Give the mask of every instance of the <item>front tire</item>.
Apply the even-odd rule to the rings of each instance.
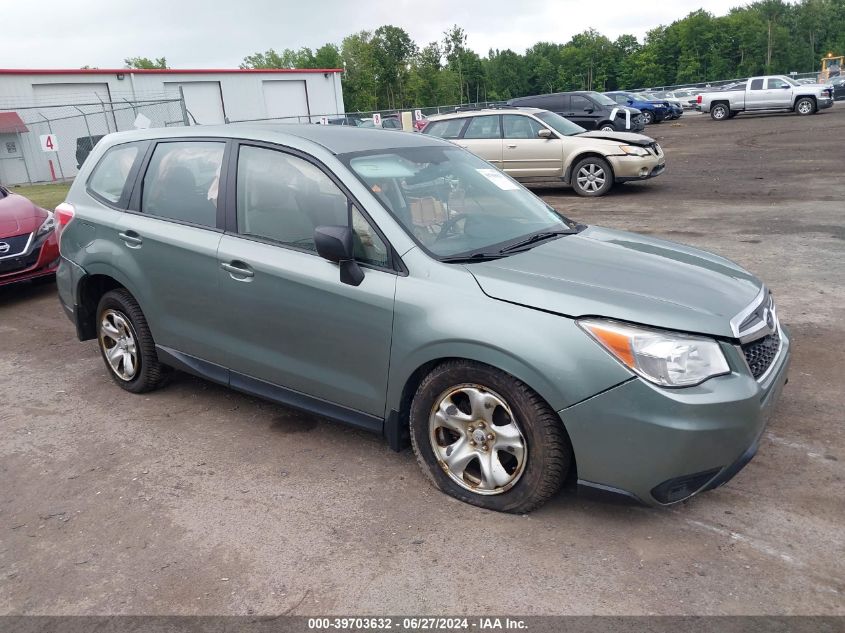
[[[608,162],[598,157],[591,156],[581,160],[573,167],[571,181],[572,186],[577,194],[586,197],[597,197],[607,194],[613,185],[614,177],[612,170]]]
[[[615,132],[616,130],[613,124],[611,123],[603,123],[599,129],[604,132]]]
[[[807,115],[814,114],[817,108],[815,100],[811,98],[806,97],[802,97],[796,101],[794,109],[797,114],[802,115]]]
[[[126,289],[117,289],[105,293],[98,304],[97,313],[98,343],[102,358],[111,377],[121,388],[134,393],[141,393],[153,390],[162,384],[165,373],[164,367],[159,363],[153,338],[146,320],[139,306],[132,295]]]
[[[710,112],[712,120],[720,121],[727,120],[730,116],[730,111],[728,105],[721,103],[719,103],[712,106]]]
[[[410,427],[413,450],[423,471],[438,489],[464,502],[492,510],[515,513],[526,513],[542,505],[560,489],[571,463],[571,446],[558,416],[534,391],[517,379],[492,367],[469,361],[449,361],[435,368],[421,383],[411,403]]]

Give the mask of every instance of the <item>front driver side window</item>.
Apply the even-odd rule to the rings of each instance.
[[[323,225],[348,225],[347,198],[328,176],[313,164],[301,158],[280,151],[250,146],[242,146],[239,151],[237,175],[237,224],[239,234],[257,237],[316,252],[313,236],[315,227]]]
[[[504,138],[509,139],[534,139],[538,138],[538,131],[544,127],[533,119],[527,116],[519,115],[503,115]]]
[[[239,234],[266,239],[315,252],[314,231],[317,226],[349,226],[350,218],[349,204],[346,196],[324,172],[311,162],[280,151],[243,145],[239,150],[237,178],[237,224]],[[360,212],[352,206],[351,216],[354,238],[355,258],[364,263],[385,267],[389,265],[388,247]]]

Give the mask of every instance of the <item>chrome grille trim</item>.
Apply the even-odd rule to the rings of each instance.
[[[0,260],[10,259],[11,258],[29,254],[31,248],[34,240],[35,233],[34,231],[30,233],[28,238],[23,249],[15,253],[7,253],[1,256],[0,255]],[[0,241],[3,241],[1,237]]]

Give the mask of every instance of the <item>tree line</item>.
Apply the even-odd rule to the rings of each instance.
[[[344,102],[348,111],[366,111],[470,102],[504,100],[519,96],[569,90],[600,90],[627,89],[701,82],[760,74],[819,71],[820,58],[828,52],[845,55],[845,0],[801,0],[792,4],[777,0],[761,0],[719,16],[700,9],[667,26],[661,25],[648,31],[642,42],[629,33],[612,40],[593,29],[575,35],[566,43],[538,42],[521,54],[509,49],[491,49],[484,58],[467,47],[467,32],[457,24],[445,32],[442,39],[420,46],[402,28],[388,25],[346,36],[340,44],[328,43],[318,48],[259,52],[244,58],[241,68],[343,68]]]

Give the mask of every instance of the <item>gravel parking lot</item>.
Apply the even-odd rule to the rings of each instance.
[[[465,505],[432,489],[409,451],[393,453],[381,438],[279,407],[179,373],[165,390],[137,397],[112,385],[93,342],[79,343],[58,304],[54,285],[25,285],[0,291],[0,614],[377,614],[381,613],[516,614],[845,614],[845,387],[845,201],[845,107],[814,116],[743,116],[719,124],[701,115],[648,128],[666,150],[668,171],[655,181],[626,185],[602,199],[582,199],[566,188],[546,186],[536,190],[563,213],[580,221],[647,233],[714,251],[761,275],[774,291],[782,321],[792,329],[795,354],[789,382],[755,459],[728,485],[667,510],[586,502],[567,490],[528,517],[497,514]]]

